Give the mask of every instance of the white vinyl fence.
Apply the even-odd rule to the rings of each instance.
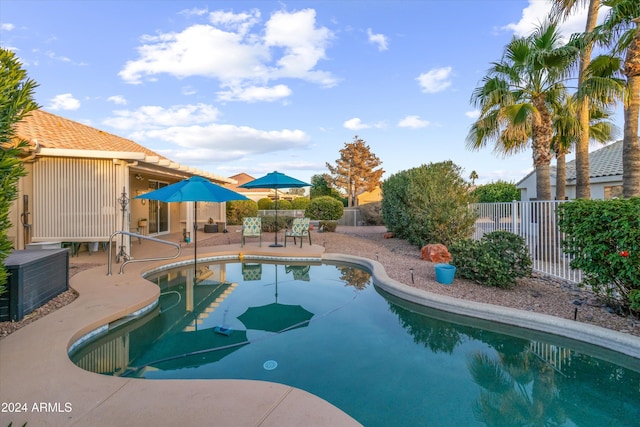
[[[533,264],[533,270],[542,273],[577,283],[582,280],[582,271],[569,268],[571,258],[562,251],[561,243],[564,236],[557,227],[556,208],[559,203],[566,203],[566,201],[526,201],[518,202],[514,201],[509,203],[478,203],[471,206],[478,214],[474,230],[473,238],[478,240],[485,234],[497,230],[502,230],[514,233],[522,237],[528,246]]]

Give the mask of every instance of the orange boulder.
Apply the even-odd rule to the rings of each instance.
[[[445,245],[439,244],[428,244],[421,248],[421,259],[432,262],[437,263],[449,263],[451,260],[451,256],[447,249]]]

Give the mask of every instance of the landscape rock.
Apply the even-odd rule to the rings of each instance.
[[[392,232],[387,232],[383,234],[383,238],[386,239],[390,239],[395,237],[395,234]]]
[[[447,249],[445,245],[439,244],[426,244],[421,250],[421,259],[432,262],[437,263],[449,263],[451,260],[451,256]]]

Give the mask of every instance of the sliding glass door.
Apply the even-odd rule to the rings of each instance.
[[[149,200],[149,221],[148,226],[150,235],[164,234],[169,232],[169,212],[168,203],[153,200]],[[168,185],[166,182],[155,181],[149,180],[149,189],[150,191],[159,189]]]

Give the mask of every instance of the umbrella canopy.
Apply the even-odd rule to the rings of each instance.
[[[213,183],[206,179],[198,176],[193,177],[135,197],[135,198],[140,199],[156,200],[164,202],[196,202],[200,201],[207,202],[224,202],[238,200],[247,200],[249,199],[245,196]],[[197,265],[197,205],[194,211],[194,270]],[[196,276],[194,273],[194,281]]]
[[[299,188],[311,185],[309,184],[279,172],[275,171],[262,177],[238,186],[240,187],[249,189],[260,188],[269,188],[273,189],[288,188]]]
[[[269,246],[274,247],[281,247],[282,245],[278,244],[277,238],[278,232],[278,223],[277,219],[278,213],[278,194],[277,190],[283,188],[299,188],[311,185],[304,182],[279,172],[275,171],[262,177],[241,185],[238,187],[250,189],[261,188],[276,189],[276,204],[275,239],[275,243]]]
[[[297,328],[307,326],[309,321],[314,315],[299,305],[293,305],[274,303],[256,307],[250,307],[242,314],[237,318],[244,324],[247,329],[252,329],[273,332],[280,332]]]
[[[140,199],[156,200],[166,202],[187,202],[189,201],[196,202],[200,201],[205,202],[223,202],[237,200],[247,200],[247,197],[228,189],[213,183],[204,178],[197,176],[193,177],[141,195],[134,197]]]

